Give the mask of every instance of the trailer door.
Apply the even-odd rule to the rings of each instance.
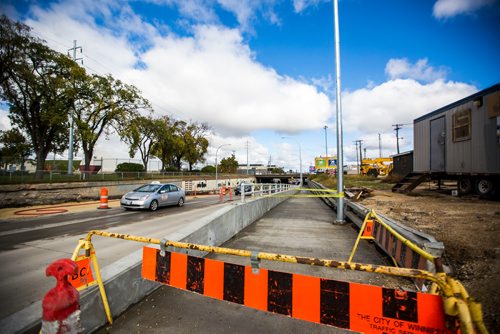
[[[445,172],[445,145],[446,139],[445,116],[438,118],[430,121],[430,166],[431,172]]]

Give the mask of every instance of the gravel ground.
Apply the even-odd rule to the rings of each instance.
[[[461,281],[471,296],[480,301],[483,307],[483,313],[486,325],[491,333],[500,333],[500,262],[499,258],[500,252],[500,201],[491,201],[480,199],[474,196],[460,197],[450,196],[450,191],[444,193],[422,187],[415,190],[409,195],[393,193],[389,190],[375,190],[371,196],[362,200],[362,204],[418,230],[428,233],[444,243],[446,260],[453,270],[453,275]]]

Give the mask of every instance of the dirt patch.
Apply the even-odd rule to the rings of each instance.
[[[445,259],[453,268],[453,276],[461,281],[471,296],[481,302],[486,325],[490,332],[495,333],[500,332],[500,262],[499,258],[500,252],[500,202],[483,200],[473,196],[463,197],[455,197],[432,190],[424,189],[416,189],[409,195],[393,193],[389,190],[378,190],[371,192],[373,196],[362,200],[362,204],[417,230],[430,234],[445,244]]]

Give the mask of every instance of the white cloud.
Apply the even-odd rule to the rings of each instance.
[[[179,36],[172,34],[162,36],[150,25],[144,22],[125,5],[119,9],[112,0],[106,5],[94,6],[91,1],[75,2],[68,1],[43,8],[32,6],[30,19],[25,21],[55,49],[64,53],[71,47],[74,38],[84,49],[84,64],[90,72],[96,71],[100,74],[111,72],[115,77],[137,86],[152,103],[158,116],[168,114],[180,119],[208,122],[215,131],[226,136],[244,136],[256,130],[267,130],[291,133],[321,127],[333,113],[329,98],[314,86],[277,73],[274,69],[258,63],[248,45],[244,42],[240,30],[213,25],[193,26],[193,36]],[[116,155],[120,144],[116,137],[99,141],[97,155]],[[112,15],[116,15],[117,10],[120,17],[126,17],[127,24],[115,22],[109,27],[96,24],[96,16],[104,21]],[[145,52],[135,46],[130,36],[142,34],[149,47]],[[134,67],[139,61],[146,66],[141,69]],[[121,156],[127,157],[127,149],[121,149]]]
[[[386,65],[385,72],[390,79],[414,79],[414,80],[430,82],[440,79],[444,79],[446,76],[446,71],[443,69],[436,69],[428,65],[428,59],[419,59],[415,64],[411,64],[406,58],[400,58],[398,59],[390,59]]]
[[[383,83],[375,87],[359,89],[351,92],[344,92],[342,97],[344,126],[346,132],[358,132],[360,139],[366,140],[374,151],[377,147],[375,140],[376,133],[392,133],[392,125],[398,123],[403,124],[412,123],[414,119],[467,96],[477,91],[476,87],[464,83],[440,80],[425,84],[420,83],[412,79],[395,79]],[[411,149],[412,135],[404,135],[405,142],[401,144]],[[393,139],[392,147],[395,147],[395,136]],[[411,128],[409,124],[405,129]]]
[[[227,133],[248,133],[256,130],[269,129],[286,132],[294,132],[318,127],[326,121],[331,114],[332,109],[328,97],[312,86],[279,74],[255,61],[249,47],[243,42],[239,31],[216,26],[198,26],[193,37],[170,36],[155,39],[155,46],[141,56],[148,70],[133,70],[128,73],[129,80],[143,90],[144,94],[163,109],[180,111],[184,117],[209,123],[216,128]]]
[[[487,6],[494,4],[497,0],[439,0],[434,4],[433,11],[433,15],[439,19],[451,17],[458,15],[463,14],[471,13],[480,9]]]
[[[319,4],[324,2],[328,2],[330,0],[293,0],[293,6],[296,13],[299,13],[304,11],[305,10],[309,7],[313,7],[318,5]]]
[[[261,17],[273,24],[280,24],[280,19],[274,9],[279,0],[148,0],[151,2],[161,5],[175,6],[184,17],[189,20],[198,24],[217,24],[221,21],[215,9],[218,6],[224,10],[234,15],[239,25],[239,29],[246,32],[253,31],[252,24],[257,18]]]

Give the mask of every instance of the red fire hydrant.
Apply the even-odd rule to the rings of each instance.
[[[48,292],[43,299],[42,304],[43,311],[42,322],[42,333],[58,334],[67,333],[81,333],[80,318],[79,292],[68,282],[68,275],[78,274],[78,267],[76,263],[70,259],[60,259],[49,265],[46,269],[46,276],[54,276],[57,281],[56,286],[50,290]]]

